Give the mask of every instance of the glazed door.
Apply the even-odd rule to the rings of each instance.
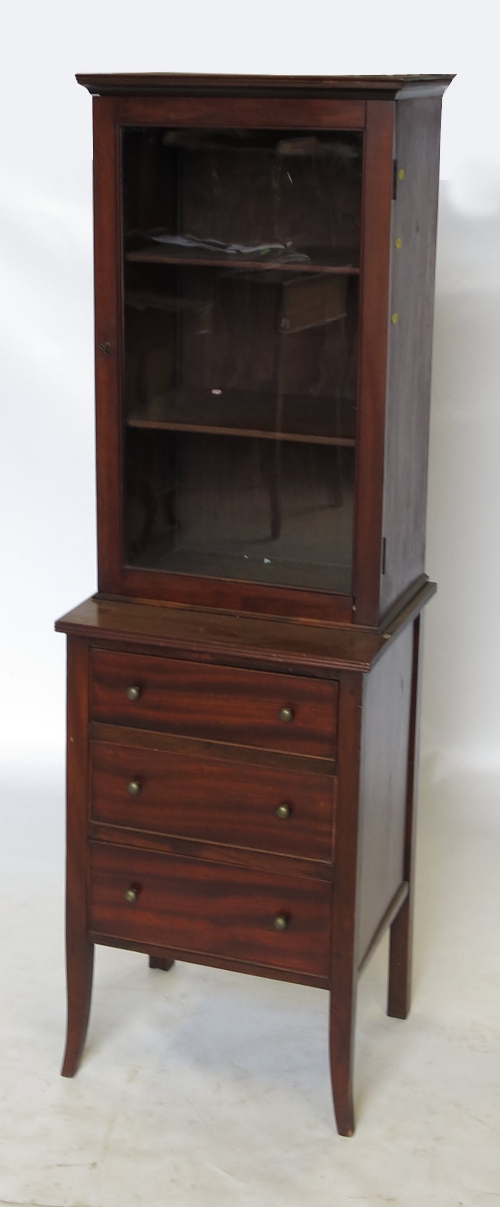
[[[117,445],[113,466],[113,501],[109,479],[103,484],[116,545],[104,554],[104,590],[150,598],[288,615],[351,618],[354,568],[357,452],[364,103],[327,102],[328,119],[314,127],[307,100],[286,113],[287,102],[279,102],[280,124],[270,124],[276,102],[258,102],[265,121],[260,124],[255,102],[239,102],[240,124],[234,125],[234,103],[219,101],[217,121],[207,101],[194,102],[192,121],[186,101],[97,101],[96,137],[112,143],[117,185],[114,204],[114,338],[108,338],[103,392],[110,449]],[[113,311],[112,291],[100,275],[107,298],[97,313]]]

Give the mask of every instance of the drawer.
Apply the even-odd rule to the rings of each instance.
[[[117,652],[94,650],[92,654],[92,718],[98,721],[212,740],[328,758],[334,758],[338,683],[263,672],[209,666],[192,662]],[[291,719],[283,721],[278,714],[286,708]],[[132,688],[137,690],[137,697],[131,700],[126,694]]]
[[[91,817],[98,822],[141,830],[332,862],[333,791],[335,782],[332,776],[238,762],[197,758],[170,752],[99,742],[91,742]]]
[[[176,951],[197,953],[310,975],[327,977],[329,968],[330,885],[326,882],[300,877],[270,875],[184,857],[160,854],[90,842],[90,928],[93,933],[146,945],[150,944]],[[286,928],[278,931],[273,922],[285,918]],[[138,894],[130,904],[124,896],[131,889]]]

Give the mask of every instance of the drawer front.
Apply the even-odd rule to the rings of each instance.
[[[277,876],[176,856],[166,855],[90,842],[90,929],[97,934],[184,952],[194,952],[327,978],[329,967],[330,884],[322,881],[285,875]],[[278,918],[285,918],[286,928],[278,931],[273,923]],[[137,893],[137,899],[129,903],[124,896],[130,889]]]
[[[212,740],[327,758],[334,758],[338,683],[253,671],[218,667],[163,658],[95,650],[92,654],[92,715],[94,720]],[[279,714],[283,709],[291,710],[291,720],[281,720]],[[137,698],[129,699],[126,692],[135,688],[138,692]]]
[[[141,830],[332,862],[333,791],[335,780],[329,776],[220,760],[200,759],[169,752],[97,742],[91,742],[91,817],[98,822]]]

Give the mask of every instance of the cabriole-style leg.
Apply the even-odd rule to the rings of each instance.
[[[359,756],[361,736],[361,714],[362,680],[358,674],[345,673],[341,676],[338,717],[338,762],[335,837],[335,876],[332,895],[332,952],[330,974],[331,991],[330,1002],[330,1063],[332,1090],[338,1130],[341,1136],[352,1136],[354,1131],[352,1091],[354,1035],[357,970],[355,952],[355,910],[356,906],[359,784]]]
[[[67,1031],[65,1055],[61,1072],[64,1077],[73,1077],[78,1067],[86,1036],[90,1011],[94,960],[94,945],[85,941],[79,943],[69,940],[67,948]]]
[[[412,925],[413,905],[415,829],[416,811],[415,807],[418,753],[418,730],[420,673],[421,619],[419,615],[413,625],[413,640],[412,691],[410,712],[405,838],[404,877],[409,887],[408,895],[390,927],[389,975],[387,1012],[389,1016],[404,1019],[409,1013],[411,1002]]]
[[[337,993],[332,993],[330,1000],[330,1068],[333,1100],[338,1131],[341,1136],[351,1137],[354,1132],[353,1095],[352,1086],[354,1038],[354,1013],[352,999],[341,1001]]]

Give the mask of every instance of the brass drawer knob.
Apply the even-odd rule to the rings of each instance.
[[[287,803],[282,803],[275,809],[276,816],[280,819],[288,819],[291,814],[291,808]]]
[[[137,701],[141,695],[140,688],[136,685],[130,685],[126,690],[126,697],[131,701]]]
[[[141,783],[137,780],[131,780],[127,785],[127,792],[132,796],[136,796],[140,794],[141,788]]]
[[[281,913],[274,918],[273,923],[275,929],[281,932],[285,930],[288,926],[288,920],[286,916]]]
[[[294,711],[289,705],[280,709],[278,714],[279,718],[282,722],[291,722],[294,718]]]
[[[131,886],[124,894],[126,902],[131,904],[136,902],[138,898],[139,894],[139,890]]]

